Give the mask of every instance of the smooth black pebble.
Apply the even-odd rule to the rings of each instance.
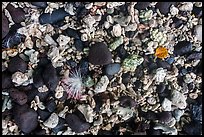
[[[6,8],[9,12],[12,18],[12,19],[15,23],[19,23],[25,20],[26,19],[25,15],[25,11],[24,13],[23,9],[19,8],[15,8],[12,4],[8,4]]]
[[[56,88],[58,84],[59,80],[59,78],[58,78],[56,70],[52,64],[51,63],[47,65],[43,71],[42,75],[44,82],[48,88],[49,89],[52,91],[54,91]]]
[[[20,106],[16,106],[12,109],[14,109],[14,119],[16,123],[19,128],[20,129],[25,133],[29,133],[36,129],[38,124],[38,120],[37,116],[38,116],[37,112],[32,109],[28,107],[29,106],[25,104],[25,105]]]
[[[106,65],[110,63],[111,63],[112,59],[112,55],[106,44],[102,42],[98,42],[100,43],[96,43],[93,45],[91,45],[88,57],[90,63],[94,65]]]
[[[17,89],[11,88],[13,89],[9,89],[9,93],[11,98],[13,99],[11,100],[19,104],[20,105],[25,105],[23,104],[27,103],[27,96],[25,92],[21,91],[20,91]]]
[[[52,24],[56,23],[61,20],[64,20],[65,17],[69,15],[63,8],[58,9],[54,10],[51,14],[49,13],[44,13],[39,16],[39,20],[40,24]]]
[[[179,41],[174,47],[174,52],[173,50],[174,55],[180,55],[181,56],[190,52],[191,52],[192,48],[192,43],[189,41]]]
[[[8,64],[8,70],[12,73],[16,72],[17,71],[21,71],[19,72],[25,73],[27,69],[27,63],[17,55],[17,56],[14,57],[10,59],[9,63]]]
[[[9,23],[7,18],[2,11],[2,39],[8,34],[9,30]]]
[[[68,125],[74,132],[79,133],[83,132],[89,129],[90,128],[90,124],[81,120],[82,119],[78,119],[80,118],[74,114],[67,114],[66,117],[66,121]]]

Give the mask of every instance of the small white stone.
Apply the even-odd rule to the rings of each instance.
[[[197,39],[198,40],[201,42],[202,42],[202,25],[197,25],[196,27],[195,25],[194,32],[195,36]]]
[[[166,125],[158,123],[156,123],[156,125],[154,127],[155,130],[160,129],[163,131],[163,134],[172,135],[177,135],[178,133],[176,128],[174,127],[170,127]]]
[[[113,26],[112,35],[116,37],[117,37],[121,36],[122,30],[121,26],[118,24],[117,24]]]
[[[120,116],[123,120],[127,120],[131,117],[133,116],[133,110],[128,108],[118,107],[117,110],[116,114]]]
[[[112,24],[114,23],[114,21],[111,15],[108,15],[106,18],[107,21]]]
[[[194,80],[190,74],[186,74],[184,78],[184,82],[188,84],[194,81],[195,79]]]
[[[93,5],[93,3],[87,3],[89,4],[85,4],[85,8],[87,9],[91,9]]]
[[[179,122],[181,117],[184,113],[186,111],[178,109],[177,109],[175,110],[174,110],[173,114],[177,122]]]
[[[174,105],[181,109],[185,109],[187,105],[186,101],[186,97],[180,92],[176,90],[172,91],[171,97],[172,105]]]
[[[163,100],[163,101],[161,106],[164,111],[171,111],[171,108],[172,102],[166,98]]]
[[[53,128],[56,127],[59,121],[59,118],[57,114],[56,113],[52,113],[50,117],[43,123],[44,125],[45,126],[49,128]]]
[[[162,68],[158,68],[156,71],[155,78],[156,82],[161,83],[159,82],[163,82],[167,72],[167,70]]]
[[[178,8],[176,8],[173,4],[170,8],[170,11],[171,15],[175,16],[176,15],[177,15],[179,11]]]
[[[107,21],[104,22],[104,26],[107,30],[110,26],[110,23]]]
[[[99,82],[96,84],[94,92],[96,93],[100,93],[106,91],[107,87],[109,83],[109,80],[107,76],[102,76]]]

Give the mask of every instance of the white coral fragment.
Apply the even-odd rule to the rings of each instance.
[[[99,93],[106,91],[106,89],[109,83],[109,80],[107,76],[102,76],[99,82],[96,84],[94,92]]]

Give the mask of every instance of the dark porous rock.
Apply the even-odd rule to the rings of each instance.
[[[185,54],[190,52],[192,49],[192,43],[188,41],[179,41],[174,47],[174,54],[176,55],[180,55],[181,56]]]
[[[37,109],[37,112],[40,117],[41,120],[44,121],[49,118],[49,117],[51,114],[49,111],[45,110]]]
[[[8,34],[9,30],[9,23],[7,18],[2,11],[2,39]]]
[[[165,91],[166,87],[167,86],[163,83],[161,83],[157,86],[156,90],[158,94],[163,93]]]
[[[176,27],[174,28],[179,28],[184,22],[184,21],[176,17],[173,17],[172,19],[173,21],[170,27],[172,28]]]
[[[154,120],[158,119],[157,116],[157,115],[154,111],[148,110],[147,112],[143,112],[143,111],[140,112],[140,116],[141,116],[148,120]]]
[[[135,92],[139,89],[142,89],[143,84],[140,80],[136,80],[133,84],[134,84],[134,87],[133,88]]]
[[[38,115],[37,112],[30,108],[29,107],[29,106],[25,104],[26,105],[19,106],[15,105],[13,109],[14,111],[14,119],[16,123],[20,130],[21,130],[25,133],[29,133],[36,129],[38,124],[38,117],[37,119]]]
[[[25,105],[23,104],[27,103],[27,96],[25,92],[21,91],[20,91],[17,89],[11,88],[10,90],[9,88],[9,93],[13,101],[19,104],[20,105]]]
[[[42,73],[43,69],[41,68],[36,68],[33,73],[33,85],[37,88],[42,87],[44,84],[42,76]]]
[[[131,76],[129,72],[125,73],[123,73],[122,76],[122,83],[124,84],[128,84],[130,81],[131,80]]]
[[[54,99],[51,99],[47,101],[46,104],[46,108],[49,112],[53,112],[56,108],[57,106]]]
[[[82,74],[83,75],[87,75],[89,71],[89,64],[88,59],[81,59],[79,63],[80,70]]]
[[[25,92],[27,95],[27,102],[31,102],[39,92],[38,91],[38,90],[34,88]]]
[[[84,47],[83,44],[83,42],[79,39],[75,39],[74,42],[75,47],[77,51],[82,52]]]
[[[202,104],[199,105],[195,104],[193,106],[192,104],[191,114],[192,112],[192,117],[194,120],[199,122],[202,123]]]
[[[173,5],[177,4],[175,3],[177,2],[159,2],[156,4],[156,8],[158,8],[161,14],[167,15],[168,14],[170,10],[170,6]]]
[[[160,67],[164,69],[167,69],[169,72],[171,69],[171,65],[167,62],[163,60],[159,59],[157,59],[157,63],[158,69]]]
[[[7,72],[3,72],[2,75],[2,89],[10,88],[12,86],[12,82],[11,75]]]
[[[167,123],[173,118],[171,111],[162,111],[164,112],[157,113],[157,116],[160,122]]]
[[[23,73],[25,73],[27,69],[27,63],[17,55],[17,56],[14,57],[10,59],[9,63],[8,64],[8,70],[12,73],[19,71]]]
[[[143,10],[147,8],[150,4],[150,2],[137,2],[137,5],[136,3],[135,8],[139,10]]]
[[[162,130],[158,129],[159,130],[156,130],[152,128],[147,130],[147,135],[162,135]]]
[[[120,101],[119,105],[123,107],[136,107],[137,105],[137,104],[134,99],[133,99],[129,96],[121,96],[120,98],[119,96],[119,101]]]
[[[37,90],[38,91],[37,96],[39,96],[40,101],[44,102],[44,100],[45,102],[47,98],[52,94],[51,90],[49,90],[45,92],[40,92]]]
[[[183,127],[183,132],[184,130],[187,134],[188,135],[201,135],[202,133],[202,124],[196,121],[191,121],[190,123],[186,123]]]
[[[198,60],[202,59],[202,52],[195,52],[191,53],[186,59],[189,60]]]
[[[52,131],[57,134],[58,132],[65,129],[66,120],[60,117],[59,116],[59,121],[56,127],[52,128]]]
[[[93,97],[95,101],[96,104],[94,110],[95,111],[98,113],[99,112],[101,107],[102,107],[103,102],[101,97],[100,94],[98,95],[99,94],[93,96]]]
[[[40,59],[39,57],[38,67],[43,67],[43,68],[47,66],[47,65],[51,63],[51,61],[46,57],[41,57]]]
[[[45,2],[31,2],[31,4],[39,8],[46,8],[47,7],[47,3]]]
[[[136,74],[134,76],[139,79],[143,77],[144,75],[144,71],[142,70],[144,70],[142,65],[141,65],[137,67],[134,74]]]
[[[78,7],[76,11],[77,20],[79,20],[86,16],[89,12],[89,10],[88,10],[83,6],[79,7]]]
[[[127,51],[125,50],[124,45],[120,45],[120,46],[116,48],[117,55],[122,59],[125,59],[128,55]]]
[[[54,10],[51,14],[49,13],[44,13],[39,16],[39,20],[40,24],[54,24],[61,20],[64,20],[65,17],[69,15],[63,8],[58,9]]]
[[[193,14],[197,17],[201,17],[202,15],[202,7],[198,7],[194,5],[193,7],[192,14]]]
[[[113,64],[109,64],[105,66],[105,73],[108,75],[113,75],[119,72],[121,67],[122,66],[118,63],[111,63]]]
[[[74,132],[78,133],[86,131],[90,128],[90,124],[81,120],[82,119],[78,119],[80,118],[74,114],[67,114],[66,117],[66,121],[68,125]]]
[[[56,70],[51,63],[47,65],[43,71],[42,75],[44,82],[48,88],[49,90],[54,91],[56,88],[58,84],[59,80],[59,78],[58,78]]]
[[[46,135],[46,130],[44,129],[36,129],[33,133],[33,135]]]
[[[72,68],[76,68],[77,67],[77,63],[72,59],[69,60],[65,63]]]
[[[3,48],[12,48],[16,47],[22,42],[24,42],[26,37],[24,37],[26,36],[16,32],[9,32],[5,38],[4,39],[2,45]]]
[[[64,35],[66,35],[70,37],[72,37],[76,39],[80,39],[80,35],[79,31],[71,28],[67,28],[64,32],[63,30]]]
[[[135,34],[135,32],[133,31],[126,31],[125,34],[125,36],[129,38],[133,38]]]
[[[106,65],[110,63],[111,63],[112,59],[112,55],[108,48],[106,44],[102,42],[98,42],[100,43],[97,43],[93,45],[91,45],[88,58],[90,63],[92,63],[94,65]]]
[[[6,8],[9,12],[12,18],[12,19],[15,23],[19,23],[25,20],[26,19],[25,15],[25,11],[24,13],[23,9],[19,8],[15,8],[12,4],[8,4]]]
[[[102,129],[99,130],[97,135],[113,135],[111,131],[105,130],[100,130]]]

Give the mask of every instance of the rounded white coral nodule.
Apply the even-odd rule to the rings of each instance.
[[[79,99],[81,98],[82,88],[83,90],[83,85],[82,80],[81,73],[80,69],[74,69],[74,70],[69,72],[69,74],[66,74],[62,80],[61,79],[61,84],[64,89],[67,93],[68,94],[68,98]]]

